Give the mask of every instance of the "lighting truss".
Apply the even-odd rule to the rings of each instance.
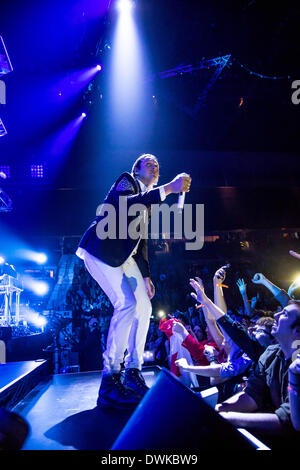
[[[10,212],[13,208],[12,200],[10,198],[0,187],[0,212]]]
[[[231,64],[230,59],[232,54],[227,54],[229,55],[221,56],[211,59],[203,60],[199,63],[195,65],[179,65],[178,67],[152,75],[147,81],[154,81],[158,79],[165,79],[174,76],[182,75],[188,73],[190,74],[194,72],[202,69],[206,69],[215,68],[213,75],[205,88],[199,96],[194,107],[189,114],[194,114],[198,112],[200,108],[203,104],[209,91],[220,75],[223,70],[225,66],[229,66]]]
[[[13,71],[13,68],[6,49],[2,36],[0,36],[0,76],[4,75]]]
[[[157,79],[157,78],[162,79],[167,78],[172,76],[181,75],[186,73],[190,73],[195,71],[203,69],[207,69],[211,67],[215,67],[223,69],[227,64],[231,56],[231,54],[219,57],[213,59],[203,60],[199,64],[193,65],[180,65],[176,68],[161,72],[157,74],[154,74],[151,76],[149,81],[153,81]]]
[[[6,49],[2,36],[0,36],[0,77],[13,71],[13,68]],[[0,137],[6,136],[7,132],[1,118],[0,119]],[[5,95],[4,95],[4,99],[0,99],[1,103],[5,104]],[[5,94],[5,86],[3,82],[2,81],[3,88],[2,86],[2,91],[4,88],[4,92]],[[0,91],[1,93],[1,88]]]
[[[7,132],[3,123],[0,117],[0,137],[2,137],[6,135],[7,133]]]
[[[194,112],[197,113],[205,101],[208,93],[211,88],[214,84],[222,72],[224,68],[229,62],[231,56],[230,54],[228,55],[216,58],[211,60],[212,64],[212,66],[216,67],[216,68],[213,75],[208,84],[198,98],[194,108]]]

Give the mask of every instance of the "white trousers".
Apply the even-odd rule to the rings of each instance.
[[[114,308],[113,316],[111,319],[107,340],[106,350],[103,355],[104,365],[104,371],[108,373],[120,371],[120,366],[124,359],[124,354],[127,348],[127,354],[125,358],[125,367],[141,369],[143,362],[143,354],[152,311],[152,306],[146,290],[143,277],[134,259],[131,256],[124,264],[119,267],[112,267],[85,251],[84,254],[84,262],[87,270],[100,286],[109,298]]]

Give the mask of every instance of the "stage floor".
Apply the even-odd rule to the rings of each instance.
[[[101,379],[101,372],[87,372],[85,373],[69,374],[52,376],[50,380],[37,386],[13,409],[27,420],[31,428],[31,432],[22,449],[27,450],[72,450],[76,449],[87,450],[108,450],[112,445],[131,415],[133,411],[102,410],[95,406]],[[143,370],[143,375],[148,386],[151,387],[155,382],[159,369],[154,367]]]

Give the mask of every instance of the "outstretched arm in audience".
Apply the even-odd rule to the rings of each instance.
[[[197,366],[189,365],[186,360],[187,359],[182,358],[175,361],[175,363],[181,370],[185,372],[189,372],[206,377],[220,377],[221,365],[216,363],[211,364],[208,366]]]
[[[248,298],[247,294],[246,285],[243,279],[241,278],[242,279],[238,279],[237,284],[238,289],[239,289],[243,301],[245,314],[250,317],[252,316],[252,313]]]
[[[210,333],[218,347],[221,348],[224,340],[224,337],[217,325],[215,317],[211,311],[210,313],[210,309],[208,305],[204,302],[202,302],[204,316]],[[202,280],[198,277],[196,277],[197,281],[197,283],[202,291],[205,297],[208,299],[205,294],[203,285]],[[196,299],[197,297],[192,296]]]
[[[225,315],[225,313],[208,298],[204,291],[203,285],[201,279],[197,277],[194,279],[190,279],[190,283],[191,287],[196,291],[191,293],[191,296],[195,299],[201,304],[208,309],[210,313],[211,313],[215,320],[217,320]]]
[[[226,274],[225,266],[224,266],[219,269],[216,272],[213,279],[214,293],[214,303],[225,313],[227,313],[227,307],[223,291],[222,284],[225,280]]]
[[[276,299],[281,305],[283,307],[285,307],[288,303],[290,299],[289,295],[282,289],[275,285],[269,280],[261,273],[256,273],[253,278],[252,281],[253,283],[263,285],[271,292]]]
[[[216,321],[211,314],[206,306],[203,306],[203,310],[208,329],[209,329],[211,335],[220,350],[222,348],[224,340],[224,337],[217,325]]]
[[[221,416],[231,422],[234,426],[260,430],[274,432],[280,431],[282,428],[279,418],[275,413],[255,413],[258,407],[254,399],[245,392],[240,392],[222,403],[217,405],[215,409],[219,412]]]
[[[258,407],[254,399],[249,395],[243,391],[235,395],[234,395],[222,403],[217,404],[215,409],[219,412],[244,412],[242,413],[251,412],[255,412]]]
[[[217,322],[227,334],[252,360],[257,361],[259,357],[263,352],[263,348],[261,346],[256,340],[252,339],[241,325],[234,322],[207,297],[204,291],[202,284],[193,279],[190,280],[190,285],[194,288],[195,292],[191,293],[194,298],[208,309]]]
[[[228,420],[233,426],[263,431],[272,433],[278,433],[282,430],[282,426],[280,421],[278,417],[275,413],[254,413],[232,412],[221,412],[220,415],[224,418]]]

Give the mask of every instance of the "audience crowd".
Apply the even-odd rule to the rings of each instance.
[[[300,302],[295,299],[299,283],[293,282],[286,291],[277,286],[262,273],[256,273],[246,280],[237,272],[233,282],[230,265],[219,267],[213,275],[206,267],[196,265],[181,267],[162,262],[152,270],[152,279],[157,288],[145,351],[151,362],[166,367],[196,393],[213,385],[218,388],[219,396],[216,410],[234,425],[254,430],[272,445],[281,445],[292,440],[300,429]],[[99,358],[104,349],[112,310],[110,302],[82,265],[78,264],[75,269],[73,283],[67,294],[67,307],[73,311],[73,331],[77,331],[79,351],[87,351],[91,356],[91,347],[98,348]],[[236,301],[232,302],[231,290],[235,290]],[[296,252],[289,252],[296,258],[300,258]],[[82,368],[88,371],[89,362]]]

